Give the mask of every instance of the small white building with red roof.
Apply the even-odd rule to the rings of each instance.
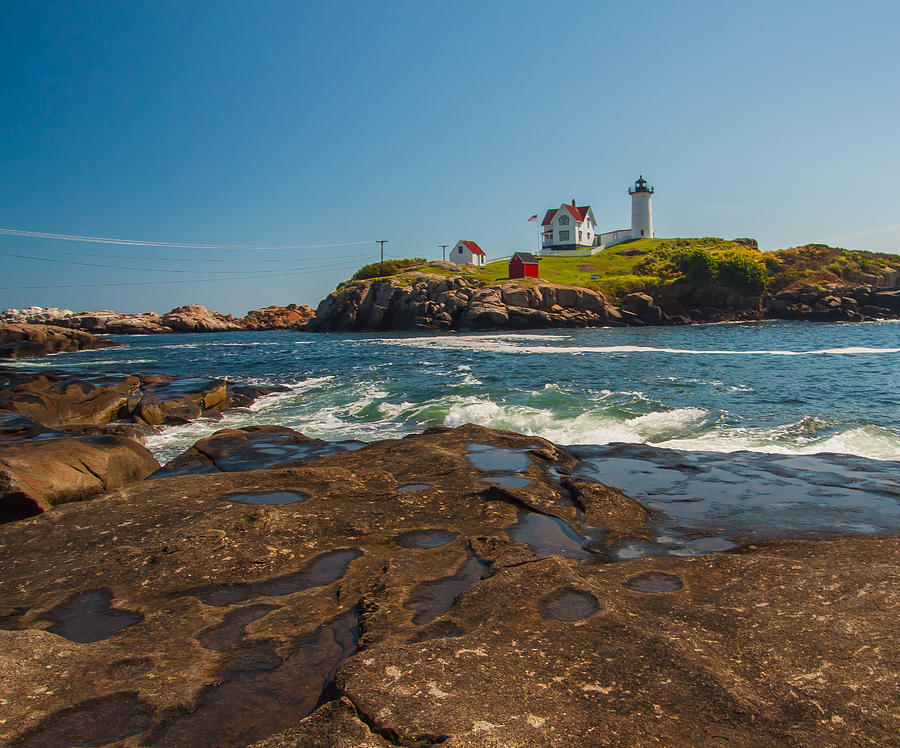
[[[460,240],[452,249],[449,256],[449,260],[458,264],[472,264],[478,266],[483,266],[486,262],[486,257],[485,253],[476,242],[467,240]]]
[[[542,222],[542,251],[566,253],[570,251],[589,250],[595,246],[597,233],[596,228],[596,222],[590,206],[578,206],[573,198],[571,204],[564,203],[557,209],[549,209],[546,213]]]

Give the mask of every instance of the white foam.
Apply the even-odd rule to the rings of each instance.
[[[449,337],[438,336],[397,339],[376,339],[372,341],[381,344],[436,349],[451,349],[499,353],[556,354],[581,355],[588,353],[604,354],[641,353],[660,353],[686,355],[770,356],[847,355],[872,355],[900,353],[900,347],[882,348],[858,346],[818,349],[804,351],[772,349],[741,350],[721,349],[691,349],[633,345],[583,346],[561,345],[557,346],[541,345],[519,345],[515,343],[516,336],[475,335],[471,336]],[[534,336],[517,336],[520,339],[533,339]]]

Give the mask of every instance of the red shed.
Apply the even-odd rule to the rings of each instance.
[[[522,252],[516,252],[511,259],[509,263],[509,278],[512,278],[539,277],[539,260],[530,253]]]

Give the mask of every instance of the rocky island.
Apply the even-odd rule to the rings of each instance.
[[[367,265],[320,302],[315,311],[306,305],[271,306],[236,317],[195,305],[181,306],[166,313],[120,314],[109,310],[77,313],[59,309],[9,309],[0,314],[0,324],[42,324],[99,334],[150,334],[192,332],[229,332],[282,329],[315,332],[462,331],[610,326],[638,326],[768,319],[853,322],[900,317],[900,257],[814,245],[761,253],[754,239],[632,239],[588,258],[542,257],[541,278],[509,279],[505,260],[477,268],[444,261],[407,260]]]

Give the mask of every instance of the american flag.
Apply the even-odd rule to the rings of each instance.
[[[533,214],[528,220],[530,222],[534,221],[535,222],[536,222],[538,217],[537,214]]]

